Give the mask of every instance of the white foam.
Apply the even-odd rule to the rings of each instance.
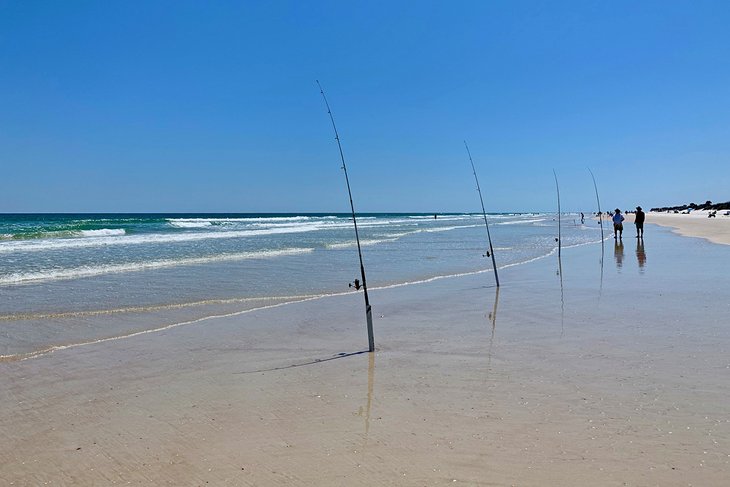
[[[286,248],[288,249],[236,253],[213,256],[176,259],[168,259],[153,261],[93,266],[87,266],[65,269],[53,269],[35,272],[14,273],[0,277],[0,285],[11,285],[35,282],[93,277],[108,274],[143,271],[189,265],[195,265],[239,260],[273,258],[281,256],[302,254],[312,252],[313,248]]]
[[[381,243],[392,242],[398,240],[398,236],[394,238],[372,239],[364,239],[360,240],[360,245],[365,246],[376,245]],[[357,241],[353,240],[352,241],[327,244],[325,248],[332,249],[338,249],[354,247],[357,245]]]
[[[228,223],[287,223],[302,222],[314,220],[321,218],[326,219],[337,218],[335,217],[319,217],[297,216],[291,217],[255,217],[247,218],[243,217],[239,218],[168,218],[167,221],[171,224],[175,226],[176,223],[207,223],[211,224]]]
[[[496,225],[510,225],[517,224],[532,223],[536,223],[548,220],[545,218],[541,218],[539,219],[515,220],[514,221],[500,222],[493,224]]]
[[[313,218],[307,217],[284,217],[278,218],[226,219],[167,219],[171,226],[194,229],[199,228],[204,229],[198,232],[175,232],[126,235],[123,229],[112,229],[90,230],[68,234],[59,235],[54,238],[0,241],[0,253],[29,252],[63,249],[86,248],[119,245],[161,244],[168,243],[197,241],[211,239],[224,239],[252,237],[266,235],[299,233],[347,228],[352,226],[352,220],[334,217]],[[358,222],[358,226],[364,228],[376,228],[396,226],[418,228],[418,231],[445,231],[460,228],[455,226],[426,228],[419,225],[418,221],[406,218],[380,219],[373,219]],[[226,229],[220,226],[232,222],[245,223],[246,225]],[[82,236],[85,238],[58,238],[62,236]],[[213,226],[216,229],[204,230]]]
[[[126,231],[123,229],[99,229],[97,230],[82,230],[74,233],[81,237],[111,236],[118,236],[125,235]]]
[[[471,224],[469,225],[465,225],[445,227],[439,227],[419,230],[418,232],[433,233],[444,232],[449,231],[466,228],[474,228],[482,225],[476,224]]]
[[[309,232],[321,229],[321,225],[314,223],[304,225],[259,229],[190,233],[169,233],[87,237],[82,239],[71,238],[61,239],[42,239],[19,241],[0,242],[0,253],[29,252],[61,249],[98,247],[116,245],[137,245],[197,241],[211,239],[241,238],[264,235]]]
[[[197,220],[199,219],[191,220],[175,219],[171,219],[167,222],[172,226],[178,228],[203,228],[212,226],[213,223],[209,220]]]

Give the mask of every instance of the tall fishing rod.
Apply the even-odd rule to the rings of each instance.
[[[559,259],[561,256],[562,239],[561,232],[561,212],[560,197],[559,186],[557,176],[555,171],[553,168],[554,177],[556,186],[557,196],[557,212],[558,228],[558,240],[557,238],[558,246],[558,253]]]
[[[498,271],[495,258],[494,253],[488,222],[485,209],[478,179],[473,161],[466,140],[464,142],[468,155],[473,171],[480,199],[488,239],[489,247],[489,253],[491,257],[495,276],[496,286],[499,287]]]
[[[562,246],[561,223],[561,211],[560,194],[558,180],[555,170],[553,168],[553,172],[556,186],[557,198],[557,210],[558,232],[558,236],[557,240],[558,244],[558,272],[560,284],[561,300],[561,339],[564,333],[564,291],[563,278],[562,263],[561,250]]]
[[[356,217],[348,175],[343,151],[333,115],[326,97],[320,82],[316,80],[327,109],[328,114],[332,124],[340,155],[348,192],[358,251],[363,291],[366,310],[366,316],[369,347],[369,352],[374,352],[375,348],[374,343],[372,317],[372,309],[370,304],[367,290],[366,279],[357,224]],[[358,287],[356,282],[354,287]]]
[[[598,208],[599,222],[601,231],[602,241],[604,240],[604,231],[602,223],[602,213],[600,203],[599,195],[596,182],[595,177],[591,169],[589,168],[588,167],[589,172],[591,175],[593,182],[596,197]]]

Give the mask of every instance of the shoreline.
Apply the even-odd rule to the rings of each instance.
[[[52,314],[36,314],[0,315],[0,322],[36,322],[42,319],[76,318],[81,317],[92,319],[96,317],[126,314],[128,320],[133,313],[147,312],[147,320],[155,320],[153,312],[159,310],[167,311],[172,309],[181,310],[190,309],[192,314],[179,321],[168,322],[164,320],[160,324],[150,328],[133,328],[119,330],[121,334],[103,335],[61,343],[47,343],[35,349],[16,351],[12,353],[0,353],[0,362],[22,361],[41,357],[58,351],[93,345],[110,341],[127,339],[150,333],[160,333],[178,327],[221,318],[226,318],[306,301],[333,298],[351,295],[361,295],[350,291],[304,295],[253,297],[153,306],[146,308],[133,308],[89,310]],[[370,292],[424,284],[443,280],[447,280],[493,273],[491,267],[476,270],[431,276],[415,280],[383,284],[369,288]],[[557,246],[544,254],[521,261],[504,264],[498,267],[500,271],[514,267],[524,266],[551,257],[557,253]],[[601,240],[563,246],[563,250],[599,244]],[[224,304],[251,303],[252,307],[226,309]],[[203,307],[221,305],[220,309],[212,309],[204,313]]]

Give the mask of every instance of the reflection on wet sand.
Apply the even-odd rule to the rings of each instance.
[[[491,333],[488,352],[488,370],[491,365],[491,360],[492,348],[495,334],[496,326],[496,317],[498,305],[499,295],[500,289],[501,288],[497,287],[495,293],[495,298],[492,312],[487,316],[491,322]]]
[[[368,362],[368,385],[367,400],[365,408],[360,407],[358,414],[360,416],[364,416],[365,421],[364,446],[367,442],[370,424],[371,410],[373,398],[374,378],[375,354],[374,352],[370,352]]]
[[[604,269],[605,247],[605,241],[602,237],[601,244],[601,249],[600,268],[600,272],[599,291],[598,298],[599,304],[601,298],[603,285]]]
[[[624,248],[623,241],[619,239],[619,240],[615,241],[614,251],[614,255],[616,263],[616,265],[619,270],[622,268],[623,264],[624,252]]]
[[[562,260],[560,255],[558,255],[558,264],[559,264],[557,273],[559,277],[560,287],[561,316],[561,339],[564,334],[564,321],[565,313],[564,288],[563,279]]]
[[[644,272],[644,268],[646,264],[646,256],[643,238],[638,238],[637,243],[636,254],[639,267],[639,272],[643,274]]]

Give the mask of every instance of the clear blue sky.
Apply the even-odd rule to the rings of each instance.
[[[723,1],[424,2],[194,1],[0,1],[0,212],[77,211],[223,211],[227,212],[348,211],[348,204],[337,149],[315,79],[323,82],[340,130],[358,211],[479,211],[478,198],[462,140],[467,139],[477,166],[488,211],[553,210],[555,197],[552,169],[557,170],[565,209],[592,211],[595,203],[588,167],[596,174],[604,208],[730,200],[730,3]]]

